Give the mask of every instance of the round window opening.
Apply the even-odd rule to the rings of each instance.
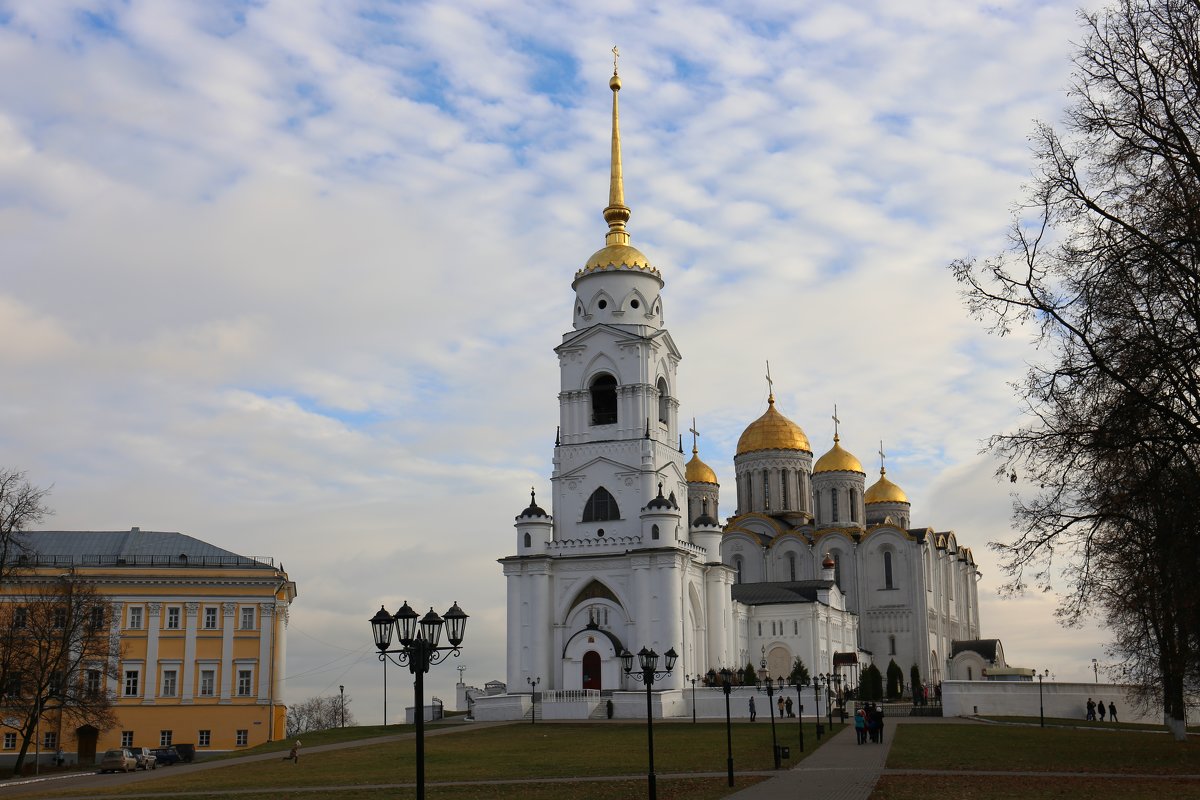
[[[639,308],[640,304],[638,300],[637,299],[633,299],[630,303],[631,307],[635,309]]]
[[[598,308],[604,310],[607,306],[607,301],[603,299],[601,299],[598,303]]]
[[[597,536],[600,537],[604,537],[605,533],[604,529],[602,528],[601,528],[597,530]]]
[[[577,308],[577,315],[581,315],[583,312],[582,307],[580,306],[578,307]]]

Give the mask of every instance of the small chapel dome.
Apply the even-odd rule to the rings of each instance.
[[[663,483],[658,483],[658,495],[649,502],[645,508],[647,510],[678,510],[678,505],[673,496],[669,499],[664,497],[663,492]]]
[[[840,438],[835,434],[833,448],[818,459],[813,469],[813,474],[825,472],[844,471],[855,472],[866,475],[861,463],[855,456],[840,446]]]
[[[800,426],[788,419],[776,410],[773,393],[769,398],[767,411],[744,430],[739,439],[736,451],[736,455],[765,450],[797,450],[811,453],[811,446],[806,435]]]
[[[822,564],[823,569],[829,570],[833,569],[837,566],[835,561],[831,553],[827,552],[824,557]]]
[[[519,514],[516,518],[518,520],[527,518],[542,517],[548,517],[547,513],[540,507],[536,503],[535,492],[531,488],[531,496],[530,505]]]
[[[692,459],[688,461],[685,467],[685,478],[688,483],[705,483],[718,484],[719,482],[715,473],[710,467],[699,458],[698,454],[698,450],[694,445]]]
[[[901,488],[886,478],[886,469],[881,467],[879,480],[866,490],[864,497],[864,504],[887,503],[909,503],[909,500]]]
[[[603,270],[638,270],[657,274],[658,270],[652,267],[647,257],[635,247],[627,244],[612,244],[604,247],[590,257],[579,274]]]

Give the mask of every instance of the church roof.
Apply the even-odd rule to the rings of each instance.
[[[774,395],[770,394],[767,411],[744,430],[739,439],[736,450],[736,455],[766,450],[796,450],[811,453],[811,446],[807,437],[801,427],[780,413],[775,407]]]
[[[804,581],[747,583],[735,584],[731,587],[733,600],[748,605],[767,605],[817,602],[819,590],[832,588],[836,582],[828,580],[804,580]]]
[[[25,541],[32,551],[34,563],[97,565],[213,565],[274,568],[270,559],[243,556],[181,533],[144,531],[134,528],[127,531],[33,531],[27,533]]]
[[[687,462],[685,470],[685,476],[688,483],[700,482],[704,483],[719,484],[714,470],[699,458],[698,453],[698,448],[694,446],[692,452],[693,454],[692,459]]]
[[[886,477],[886,469],[881,468],[879,480],[866,490],[864,497],[864,504],[887,503],[909,503],[908,498],[901,488]]]
[[[833,447],[818,459],[813,468],[813,474],[826,472],[843,471],[855,472],[865,475],[862,464],[853,454],[841,447],[839,437],[835,434]]]

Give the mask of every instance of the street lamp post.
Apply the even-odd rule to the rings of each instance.
[[[832,716],[833,708],[833,692],[832,688],[833,684],[832,676],[827,673],[823,676],[825,682],[827,702],[828,729],[832,735],[833,720]]]
[[[344,685],[339,685],[340,697],[340,727],[345,728],[345,710]]]
[[[780,769],[781,765],[780,749],[777,742],[775,720],[775,705],[773,701],[774,685],[766,666],[765,656],[761,661],[759,674],[760,682],[759,691],[766,691],[771,722],[773,753],[774,769]]]
[[[1045,727],[1044,718],[1043,683],[1043,678],[1049,675],[1049,670],[1045,669],[1042,673],[1036,673],[1037,675],[1039,686],[1039,707],[1040,725],[1043,729]]]
[[[698,675],[686,675],[684,680],[688,680],[691,684],[693,724],[696,724],[696,698],[695,689],[697,680],[701,677]]]
[[[819,673],[813,675],[814,701],[814,713],[816,725],[816,736],[818,741],[822,738],[824,731],[824,727],[820,718],[819,707],[819,688],[822,677]]]
[[[804,710],[801,691],[802,686],[799,674],[796,673],[794,679],[797,695],[799,742],[800,752],[804,752],[803,714]]]
[[[527,676],[527,682],[531,688],[531,724],[535,724],[536,720],[536,688],[540,681],[540,676],[535,679]]]
[[[732,747],[730,705],[730,697],[732,688],[731,679],[732,674],[730,670],[726,668],[722,668],[719,673],[722,680],[722,687],[725,699],[725,704],[727,728],[727,761],[728,783],[730,787],[734,786],[734,773]]]
[[[648,796],[650,800],[656,800],[656,778],[654,768],[653,719],[651,689],[655,681],[670,675],[678,657],[673,647],[665,652],[665,671],[656,671],[659,655],[653,650],[642,647],[638,654],[639,666],[638,676],[645,686],[646,693],[648,750]],[[626,650],[620,653],[626,675],[634,674],[634,656]]]
[[[460,646],[464,638],[467,616],[455,602],[442,618],[431,609],[422,619],[406,602],[395,615],[389,614],[383,606],[370,620],[374,640],[380,661],[391,660],[398,665],[407,665],[414,678],[416,737],[416,800],[425,800],[424,718],[423,676],[432,666],[450,657],[461,655]],[[447,628],[448,646],[438,647],[443,625]],[[399,647],[391,649],[393,635],[397,635]]]
[[[1095,657],[1091,659],[1094,675],[1094,682],[1098,684],[1098,661]]]

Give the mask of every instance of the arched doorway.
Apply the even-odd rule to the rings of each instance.
[[[582,688],[586,690],[588,689],[601,690],[602,686],[601,657],[596,651],[590,650],[584,653],[582,660]]]
[[[789,650],[782,646],[774,646],[767,654],[767,670],[772,678],[783,677],[786,679],[790,674],[793,662],[792,656]]]
[[[99,729],[89,725],[85,725],[76,729],[75,734],[77,746],[78,763],[83,766],[89,766],[95,764]]]

